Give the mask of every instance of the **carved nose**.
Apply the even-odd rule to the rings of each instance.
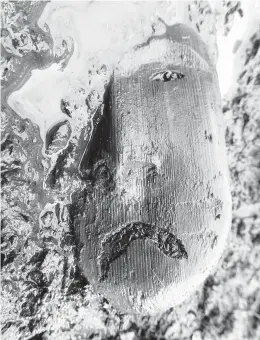
[[[129,161],[126,166],[123,167],[123,175],[124,181],[134,180],[134,181],[139,179],[145,182],[152,180],[158,173],[157,167],[154,163],[142,161]]]

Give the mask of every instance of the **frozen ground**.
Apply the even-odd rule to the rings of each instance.
[[[141,4],[147,8],[146,17],[138,17],[131,6],[125,11],[133,14],[130,20],[136,20],[134,33],[130,31],[124,16],[118,16],[109,21],[106,16],[97,17],[97,12],[78,3],[78,13],[92,13],[89,17],[91,30],[82,32],[80,17],[76,23],[69,20],[71,12],[47,11],[47,3],[24,1],[2,3],[2,20],[1,39],[2,95],[1,144],[2,160],[2,294],[2,339],[118,339],[122,340],[155,339],[197,340],[202,339],[260,339],[260,122],[260,32],[257,2],[215,2],[213,14],[205,2],[191,2],[190,12],[192,23],[210,44],[212,55],[216,51],[211,33],[216,18],[218,23],[219,61],[218,67],[223,98],[223,114],[227,124],[226,139],[231,176],[233,204],[233,223],[226,249],[216,270],[190,299],[180,306],[154,317],[123,315],[113,309],[105,299],[94,294],[86,279],[82,277],[77,266],[77,247],[72,226],[70,196],[72,192],[76,192],[83,185],[75,173],[75,161],[82,152],[83,140],[90,137],[92,129],[92,112],[100,103],[100,89],[107,80],[117,57],[113,50],[124,52],[133,45],[142,41],[154,30],[158,33],[162,28],[157,23],[156,16],[163,16],[166,21],[183,20],[183,11],[177,11],[173,3]],[[107,42],[98,58],[94,58],[99,47],[99,39]],[[69,35],[70,24],[74,29],[74,36],[82,43],[75,44]],[[86,66],[88,70],[88,81],[77,76]],[[132,35],[124,50],[119,47],[123,37],[128,37]],[[113,26],[115,22],[125,28],[116,32]],[[64,99],[58,102],[53,98],[54,92]],[[86,64],[80,62],[81,56],[86,54]],[[10,96],[7,104],[6,96],[17,90],[16,95]],[[230,59],[236,66],[232,75]],[[94,31],[97,39],[90,39]],[[104,55],[108,63],[104,64]],[[99,30],[100,25],[106,28]]]

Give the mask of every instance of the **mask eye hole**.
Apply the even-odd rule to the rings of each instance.
[[[152,74],[149,79],[151,80],[149,81],[158,81],[167,82],[169,81],[181,79],[185,77],[185,75],[180,72],[172,70],[162,70],[164,71],[157,72]]]
[[[111,176],[110,177],[110,172],[108,167],[105,161],[100,161],[96,163],[93,168],[93,174],[95,179],[98,180],[109,180]]]

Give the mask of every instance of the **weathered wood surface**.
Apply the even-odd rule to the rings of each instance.
[[[81,165],[93,186],[81,207],[79,217],[76,221],[78,237],[81,243],[80,264],[83,271],[97,292],[101,292],[115,305],[124,311],[147,312],[152,313],[178,304],[206,277],[222,253],[231,218],[231,203],[224,140],[224,135],[217,76],[205,45],[194,31],[183,25],[175,25],[168,28],[163,36],[151,39],[147,43],[137,47],[135,51],[118,65],[104,95],[104,112]],[[166,71],[173,71],[185,76],[168,80],[165,76]],[[165,75],[160,79],[153,76],[161,72]]]

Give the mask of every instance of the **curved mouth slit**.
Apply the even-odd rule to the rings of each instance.
[[[167,230],[150,224],[139,222],[135,222],[127,224],[113,232],[106,235],[102,240],[100,250],[98,257],[99,271],[99,280],[100,282],[104,281],[107,277],[110,266],[115,260],[125,253],[131,242],[140,239],[150,239],[157,247],[161,251],[168,257],[176,259],[189,258],[186,250],[180,239],[179,239],[173,234]]]

